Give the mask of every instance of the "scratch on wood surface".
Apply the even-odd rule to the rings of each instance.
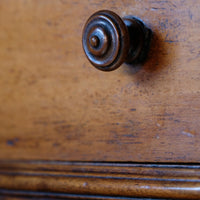
[[[194,135],[192,133],[184,131],[183,131],[180,133],[189,137],[194,137]]]

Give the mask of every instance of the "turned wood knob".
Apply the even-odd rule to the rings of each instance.
[[[141,21],[132,16],[128,16],[121,19],[118,15],[111,11],[106,10],[102,10],[95,13],[88,19],[83,30],[82,43],[84,51],[90,63],[98,69],[104,71],[111,71],[118,68],[124,61],[129,64],[133,64],[141,62],[144,60],[147,54],[149,47],[151,35],[151,30],[146,27]]]

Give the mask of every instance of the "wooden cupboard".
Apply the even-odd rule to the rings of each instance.
[[[65,0],[0,0],[0,69],[0,198],[5,199],[37,198],[76,199],[143,199],[147,198],[174,199],[200,199],[200,33],[200,0],[194,0],[150,0],[115,1]],[[83,27],[89,16],[101,9],[111,10],[122,16],[133,15],[141,19],[153,32],[150,50],[146,63],[130,66],[124,64],[117,70],[110,72],[103,72],[96,69],[89,63],[84,54],[81,43]]]

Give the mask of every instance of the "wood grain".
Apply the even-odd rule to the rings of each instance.
[[[123,161],[146,162],[187,162],[200,163],[200,157],[200,70],[199,66],[200,60],[200,13],[200,0],[147,1],[127,0],[104,1],[74,0],[0,0],[0,68],[0,159],[84,161]],[[134,15],[143,20],[153,31],[153,38],[149,58],[144,65],[134,67],[125,65],[113,72],[105,73],[97,70],[89,64],[83,52],[81,44],[82,30],[85,23],[89,16],[96,11],[103,9],[109,9],[121,16]]]
[[[50,197],[70,198],[70,195],[76,199],[78,199],[78,194],[81,199],[114,199],[131,197],[132,198],[146,198],[179,199],[200,199],[200,165],[167,165],[145,164],[96,163],[64,162],[27,161],[25,162],[1,161],[0,170],[0,194],[9,194],[15,196]]]

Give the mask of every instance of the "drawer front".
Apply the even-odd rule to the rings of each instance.
[[[0,5],[0,42],[1,46],[0,51],[0,150],[0,160],[4,159],[82,161],[123,161],[146,162],[200,162],[200,72],[200,27],[199,0],[183,1],[176,0],[170,1],[144,1],[130,0],[101,1],[35,0],[1,0]],[[133,15],[143,20],[146,25],[152,29],[153,35],[150,52],[147,61],[142,65],[131,66],[123,65],[117,70],[110,72],[103,72],[93,68],[83,53],[81,41],[83,28],[88,17],[96,11],[102,9],[109,9],[122,16]]]

